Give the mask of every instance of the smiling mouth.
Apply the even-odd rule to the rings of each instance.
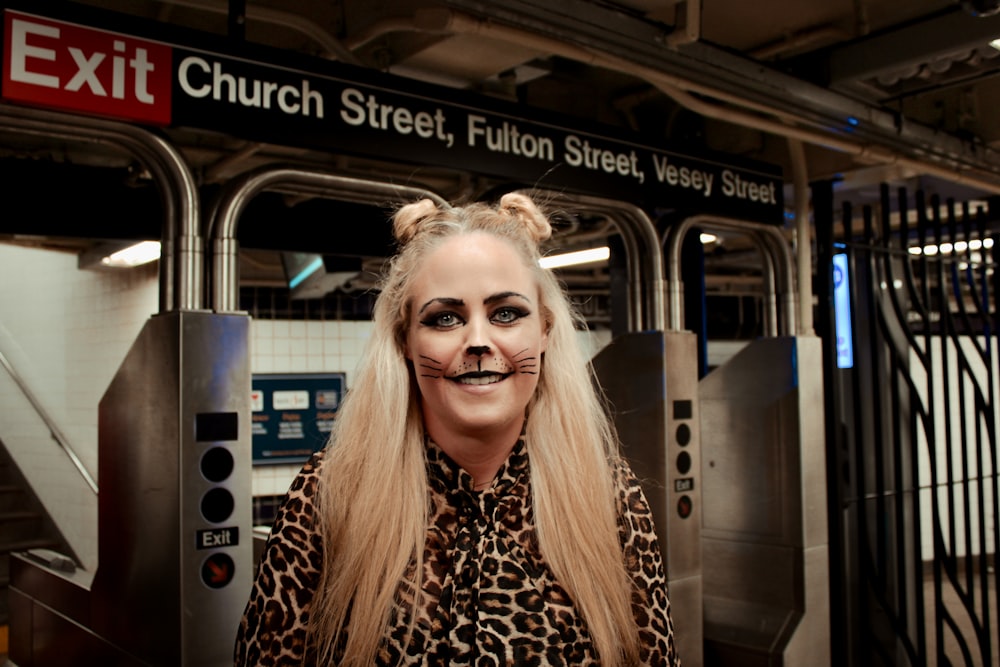
[[[510,374],[504,374],[492,372],[476,372],[466,374],[452,378],[452,380],[460,384],[471,385],[487,385],[499,382],[507,378]]]

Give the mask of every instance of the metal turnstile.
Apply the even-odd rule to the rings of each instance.
[[[233,641],[252,576],[248,315],[237,313],[214,313],[203,309],[203,248],[196,185],[181,156],[161,138],[129,125],[30,110],[4,110],[4,121],[43,134],[112,145],[142,160],[162,188],[165,217],[160,279],[160,312],[147,322],[100,402],[98,420],[99,475],[98,518],[98,568],[88,573],[60,555],[38,550],[12,555],[10,657],[19,667],[96,665],[147,666],[203,666],[231,664]]]
[[[103,664],[125,667],[218,667],[231,664],[237,628],[250,591],[255,560],[252,524],[249,316],[239,310],[236,223],[249,198],[267,188],[369,203],[429,197],[446,206],[439,196],[425,190],[278,166],[251,172],[225,190],[211,225],[213,310],[202,309],[201,242],[196,223],[188,219],[179,238],[164,247],[176,249],[181,260],[164,274],[175,278],[182,289],[161,291],[185,307],[160,313],[147,322],[99,404],[99,564],[96,574],[81,571],[59,555],[37,552],[21,554],[13,558],[11,593],[11,657],[19,667],[54,667]],[[192,203],[187,209],[196,222],[198,208]]]
[[[679,295],[679,251],[683,235],[692,228],[745,233],[758,243],[763,258],[765,291],[765,337],[751,342],[730,360],[700,380],[698,390],[701,444],[702,554],[705,664],[722,667],[822,667],[830,664],[827,507],[821,340],[813,335],[797,335],[791,253],[783,237],[771,226],[701,215],[684,221],[667,236],[671,295]],[[681,311],[677,297],[671,303],[669,328],[677,328]]]
[[[702,558],[701,549],[702,495],[696,336],[689,332],[648,331],[627,333],[616,338],[594,358],[593,363],[598,379],[612,406],[616,427],[626,455],[643,488],[651,507],[659,541],[663,553],[678,652],[685,667],[701,667],[702,663]]]
[[[99,419],[99,566],[92,588],[92,631],[150,665],[221,665],[231,660],[235,634],[252,579],[251,492],[250,485],[249,316],[200,312],[174,312],[155,316],[145,326],[101,401]]]
[[[600,198],[534,190],[535,195],[563,210],[602,215],[614,223],[622,238],[627,263],[628,289],[628,332],[617,337],[591,360],[597,379],[610,403],[623,451],[640,481],[650,504],[663,556],[678,651],[685,667],[702,667],[701,497],[696,335],[683,331],[665,331],[666,315],[664,269],[659,236],[645,212],[631,204]]]
[[[18,554],[12,561],[11,613],[11,658],[19,667],[109,664],[127,666],[217,666],[231,663],[234,637],[251,580],[250,436],[248,343],[249,319],[246,315],[220,315],[202,311],[161,313],[147,322],[101,401],[99,409],[99,563],[96,574],[65,567],[63,560],[39,558],[37,553]]]
[[[702,433],[704,614],[706,665],[733,666],[821,667],[830,664],[830,650],[827,509],[820,339],[815,337],[788,336],[758,339],[699,382]]]

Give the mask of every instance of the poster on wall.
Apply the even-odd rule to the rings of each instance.
[[[293,374],[254,374],[251,384],[252,434],[252,464],[302,463],[326,444],[336,415],[346,390],[345,373],[297,373]]]

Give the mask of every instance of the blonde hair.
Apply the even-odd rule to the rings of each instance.
[[[625,568],[617,525],[618,506],[613,467],[619,447],[579,347],[575,331],[578,320],[555,276],[538,266],[539,243],[551,235],[550,223],[530,198],[513,192],[502,197],[496,209],[479,203],[443,210],[427,199],[400,208],[393,220],[394,233],[402,249],[391,261],[375,306],[373,334],[336,421],[324,464],[317,502],[325,559],[310,618],[310,641],[323,665],[339,653],[341,665],[371,665],[383,640],[395,604],[407,604],[411,631],[420,600],[422,563],[428,517],[428,489],[422,421],[415,378],[402,352],[410,315],[409,287],[426,254],[453,235],[484,232],[503,238],[517,248],[539,285],[541,314],[548,328],[548,343],[537,389],[529,404],[525,436],[531,463],[531,492],[539,548],[560,584],[566,589],[585,622],[603,664],[613,666],[638,662],[638,632],[631,608],[632,584]]]

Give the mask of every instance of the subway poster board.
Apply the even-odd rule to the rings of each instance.
[[[302,463],[325,446],[338,410],[346,390],[345,373],[300,373],[296,374],[254,374],[251,381],[252,429],[252,464]]]

